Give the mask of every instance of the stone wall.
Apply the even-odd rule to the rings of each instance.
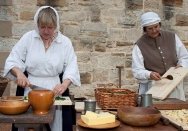
[[[60,16],[61,32],[72,40],[74,48],[78,57],[79,68],[81,76],[81,80],[82,84],[81,88],[71,88],[71,91],[78,96],[89,96],[93,95],[94,89],[98,84],[102,84],[113,83],[118,85],[118,70],[115,66],[123,66],[122,73],[122,87],[131,89],[132,90],[137,90],[137,82],[133,77],[131,70],[131,52],[135,41],[141,36],[142,32],[139,21],[139,18],[142,13],[146,11],[154,11],[159,14],[162,20],[162,29],[169,30],[176,32],[187,47],[188,45],[188,1],[186,0],[112,0],[40,0],[0,0],[0,51],[10,51],[13,46],[24,33],[34,28],[33,17],[38,7],[46,4],[54,6],[57,10]]]

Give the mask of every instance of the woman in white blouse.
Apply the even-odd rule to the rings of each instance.
[[[71,43],[70,39],[63,35],[59,30],[59,16],[57,12],[53,7],[47,6],[43,6],[39,8],[34,17],[35,26],[35,30],[30,31],[23,35],[21,39],[18,42],[13,48],[10,54],[5,63],[4,76],[16,79],[18,85],[24,88],[24,95],[28,95],[26,94],[32,89],[28,88],[29,84],[33,84],[53,91],[57,95],[61,95],[68,88],[71,83],[77,86],[80,86],[80,77],[78,68],[77,63],[77,58]],[[51,125],[52,131],[62,131],[62,127],[61,110],[57,110],[54,121]],[[64,72],[63,76],[62,83],[60,83],[59,74],[63,73]],[[28,77],[25,76],[23,72],[28,72]]]

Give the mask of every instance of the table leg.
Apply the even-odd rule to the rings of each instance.
[[[3,131],[11,131],[12,129],[12,123],[0,123],[0,129],[3,129]]]

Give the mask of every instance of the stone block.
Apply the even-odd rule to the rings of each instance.
[[[49,5],[55,7],[59,6],[60,7],[64,7],[66,4],[66,0],[37,0],[37,5],[41,6],[44,5]]]
[[[0,6],[11,6],[12,4],[12,0],[0,0]]]
[[[37,0],[37,4],[38,6],[42,6],[45,5],[47,0]]]
[[[85,72],[87,73],[80,73],[81,83],[84,84],[91,84],[91,73]]]
[[[162,3],[166,6],[182,6],[183,2],[183,0],[162,0]]]
[[[0,69],[2,70],[4,67],[5,62],[10,52],[0,52]]]
[[[87,31],[102,32],[107,32],[107,25],[103,23],[99,22],[95,23],[89,22],[83,22],[81,26],[81,31]]]
[[[95,51],[101,52],[105,52],[106,51],[106,47],[101,45],[95,45]]]
[[[126,0],[127,3],[126,4],[128,9],[135,10],[144,8],[143,7],[143,0]]]
[[[89,63],[84,63],[78,62],[79,73],[80,71],[80,73],[84,72],[82,73],[87,72],[92,72],[93,70],[93,65]]]
[[[10,21],[6,21],[0,20],[0,36],[5,37],[13,36],[12,35],[12,22]]]
[[[50,0],[50,5],[55,7],[58,6],[62,7],[66,6],[66,0]]]
[[[106,82],[108,80],[109,70],[105,69],[107,70],[98,68],[96,69],[94,69],[93,74],[93,82]]]
[[[95,22],[99,22],[100,20],[100,9],[96,6],[92,6],[91,9],[91,21]]]
[[[179,14],[177,15],[176,16],[176,26],[188,26],[188,15]]]
[[[134,77],[131,69],[132,68],[126,70],[126,78],[133,78]]]
[[[73,25],[66,25],[61,27],[64,29],[60,29],[64,31],[63,32],[65,35],[70,37],[71,36],[78,37],[80,32],[80,30],[79,26]]]
[[[28,11],[24,11],[20,13],[20,19],[23,20],[33,20],[34,14],[33,12]]]
[[[77,53],[77,60],[78,62],[87,63],[90,61],[90,53],[86,52],[81,52]]]

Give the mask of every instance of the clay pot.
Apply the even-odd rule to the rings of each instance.
[[[34,113],[35,114],[40,115],[44,115],[48,113],[50,109],[53,104],[54,100],[54,93],[50,90],[34,90],[30,91],[28,95],[28,99],[31,105],[32,109]]]
[[[150,126],[156,124],[159,120],[161,116],[161,115],[160,111],[152,107],[135,107],[127,106],[123,106],[119,108],[118,109],[117,114],[119,119],[123,122],[129,125],[134,126]]]

